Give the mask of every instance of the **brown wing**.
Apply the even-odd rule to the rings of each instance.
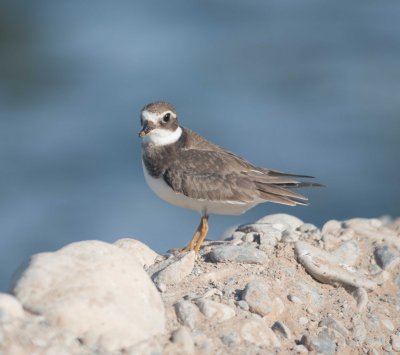
[[[172,162],[163,174],[164,180],[174,191],[196,199],[205,199],[215,201],[232,201],[251,202],[264,200],[289,205],[304,204],[307,198],[299,194],[287,190],[287,188],[314,186],[315,184],[293,180],[296,175],[287,174],[262,168],[258,168],[234,154],[215,145],[213,150],[182,149],[178,157]]]

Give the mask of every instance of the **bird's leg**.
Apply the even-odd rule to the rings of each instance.
[[[197,240],[196,244],[194,249],[196,254],[197,254],[207,234],[209,229],[208,226],[208,215],[203,215],[202,218],[201,223],[203,227],[201,231],[201,233]]]
[[[200,236],[202,235],[203,227],[204,229],[203,221],[203,217],[202,217],[199,225],[191,240],[187,246],[180,251],[184,251],[182,252],[192,251],[197,244],[198,241]]]

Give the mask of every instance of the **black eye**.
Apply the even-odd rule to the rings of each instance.
[[[163,122],[167,123],[168,122],[169,122],[171,114],[170,116],[170,113],[166,113],[163,117]]]

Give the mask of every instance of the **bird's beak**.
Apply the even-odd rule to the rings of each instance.
[[[153,125],[148,122],[145,122],[142,127],[138,134],[139,137],[142,138],[146,135],[152,130],[155,128]]]

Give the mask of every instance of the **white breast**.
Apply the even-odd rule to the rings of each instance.
[[[143,169],[146,182],[155,194],[162,199],[172,204],[180,207],[192,209],[200,213],[216,214],[231,215],[239,215],[245,212],[249,209],[255,206],[260,202],[255,201],[246,203],[234,201],[213,201],[192,199],[182,194],[174,192],[165,182],[162,178],[157,179],[150,176],[145,167],[143,161]]]

